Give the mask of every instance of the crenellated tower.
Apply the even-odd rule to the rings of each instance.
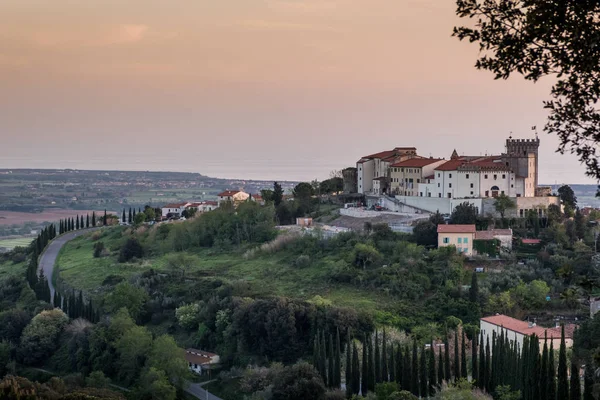
[[[525,197],[531,197],[535,196],[535,191],[538,186],[538,154],[540,141],[537,135],[535,139],[514,139],[510,136],[506,141],[506,152],[503,156],[505,162],[515,173],[518,178],[524,178],[524,193]]]

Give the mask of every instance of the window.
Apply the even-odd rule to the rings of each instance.
[[[470,195],[473,195],[475,193],[472,191],[471,190]]]
[[[451,198],[451,193],[448,193],[447,196],[449,198]]]
[[[459,237],[458,240],[458,244],[461,244],[462,242],[462,238]]]
[[[506,175],[504,173],[502,176],[502,179],[506,179]]]
[[[472,182],[470,185],[470,188],[474,188],[474,184]]]
[[[484,176],[484,179],[488,179],[488,175],[486,173]]]
[[[466,174],[466,179],[469,179],[469,174]]]
[[[464,245],[465,244],[468,244],[468,237],[465,237],[463,240]]]
[[[438,179],[440,177],[440,173],[438,173]]]
[[[449,188],[452,188],[452,183],[449,183]]]
[[[485,197],[489,197],[489,191],[485,191]]]
[[[423,197],[423,192],[420,192],[420,197]]]
[[[428,197],[431,197],[431,193],[428,193]]]
[[[452,178],[452,174],[450,172],[449,177],[450,178]]]
[[[401,168],[401,172],[404,172],[404,168]]]
[[[504,195],[506,193],[503,191],[501,191],[501,194]]]
[[[458,253],[461,253],[462,252],[462,248],[458,247],[457,249]]]
[[[524,210],[522,209],[520,209],[519,212],[520,217],[523,217],[524,215]]]
[[[514,184],[511,184],[511,188],[514,188]]]
[[[445,237],[447,238],[443,238],[443,242],[444,244],[448,244],[449,242],[449,238]]]
[[[437,184],[438,188],[440,187],[440,183]]]
[[[442,194],[440,193],[438,195],[440,199],[442,196]]]
[[[494,181],[495,180],[497,180],[497,176],[495,173],[493,176]]]
[[[417,179],[417,183],[420,183],[420,179]]]

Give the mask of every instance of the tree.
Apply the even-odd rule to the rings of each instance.
[[[135,392],[135,398],[143,400],[175,400],[177,397],[176,389],[170,384],[165,371],[152,367],[143,373],[140,378],[140,383]]]
[[[92,220],[91,218],[92,226],[93,227],[97,226],[96,225],[96,216],[94,211],[92,214]]]
[[[349,399],[353,393],[353,382],[352,357],[351,342],[349,329],[348,328],[347,337],[346,354],[345,373],[346,395]]]
[[[427,356],[423,348],[420,353],[419,372],[419,389],[421,397],[426,397],[429,391],[428,380]]]
[[[564,324],[561,324],[561,341],[559,350],[558,371],[558,389],[557,393],[558,399],[569,399],[569,388],[568,373],[567,360],[565,339]]]
[[[445,379],[444,374],[444,365],[442,353],[442,352],[440,348],[438,353],[437,374],[437,382],[439,386],[442,386]]]
[[[471,286],[469,290],[469,301],[473,303],[479,303],[479,294],[478,279],[477,274],[474,270],[472,273]]]
[[[594,371],[593,366],[591,360],[589,360],[586,363],[584,377],[584,391],[583,400],[594,400],[594,393],[593,395],[594,387]]]
[[[574,220],[574,225],[576,237],[580,240],[584,238],[586,231],[586,223],[585,218],[583,214],[580,210],[581,209],[577,208],[575,213]]]
[[[115,341],[115,348],[119,356],[118,361],[119,372],[118,375],[120,379],[127,383],[132,383],[141,371],[147,357],[152,346],[152,335],[145,327],[139,326],[134,326],[124,332],[122,336]]]
[[[410,373],[411,379],[411,391],[415,396],[419,396],[419,391],[420,387],[419,380],[420,376],[418,364],[418,350],[417,343],[416,339],[413,339],[412,355],[411,374]]]
[[[353,259],[356,266],[359,266],[365,269],[376,263],[381,259],[381,255],[377,249],[373,246],[368,244],[362,243],[358,243],[354,246],[353,255]]]
[[[478,44],[482,54],[475,64],[476,68],[492,71],[497,79],[507,79],[514,73],[521,74],[524,78],[535,82],[546,76],[552,76],[554,82],[550,94],[551,99],[544,102],[544,107],[550,111],[544,130],[550,134],[556,135],[560,138],[559,152],[569,151],[578,155],[580,161],[586,165],[586,174],[600,179],[600,157],[597,144],[600,139],[600,113],[595,105],[600,99],[600,87],[596,84],[600,79],[600,49],[595,45],[600,29],[595,22],[598,16],[598,5],[596,1],[540,0],[491,1],[483,0],[457,0],[457,16],[475,20],[474,27],[454,27],[454,37]]]
[[[328,355],[328,366],[327,373],[328,371],[327,380],[327,385],[330,389],[335,387],[335,375],[334,368],[335,370],[334,354],[333,339],[331,334],[329,334],[328,347],[327,351]]]
[[[18,350],[21,358],[26,365],[34,365],[43,361],[50,357],[59,344],[58,341],[61,332],[68,322],[68,317],[59,309],[45,310],[35,316],[25,328],[21,337],[21,342]]]
[[[554,357],[553,340],[550,341],[550,346],[548,358],[548,399],[556,399],[557,392],[556,381],[556,373]]]
[[[121,220],[123,223],[127,222],[126,217],[125,209],[124,208],[122,212],[122,216]]]
[[[542,355],[541,362],[540,385],[540,398],[548,398],[548,387],[549,383],[548,370],[548,355],[547,336],[547,332],[545,335]]]
[[[142,213],[137,213],[135,217],[134,218],[134,224],[136,225],[140,225],[146,222],[146,214]]]
[[[161,335],[153,341],[151,350],[146,363],[146,366],[155,367],[155,368],[164,370],[169,378],[170,382],[176,385],[182,385],[189,372],[188,366],[184,356],[184,352],[176,343],[172,336],[166,335]]]
[[[452,224],[475,224],[479,213],[478,208],[472,204],[468,202],[464,202],[455,207],[451,215],[450,222]]]
[[[356,344],[357,343],[353,343],[352,358],[352,394],[358,394],[361,389],[361,382],[359,362],[358,351]],[[363,380],[363,388],[365,384]]]
[[[105,208],[103,218],[103,226],[107,226],[107,212]]]
[[[128,213],[128,219],[127,221],[130,225],[133,221],[133,219],[132,210],[130,206]]]
[[[454,361],[453,365],[454,373],[454,377],[455,381],[459,380],[461,376],[460,362],[459,357],[459,350],[458,333],[456,330],[454,333]]]
[[[415,242],[419,245],[432,247],[436,247],[438,243],[437,232],[437,225],[428,220],[423,221],[419,221],[415,226],[413,230],[413,235]]]
[[[293,192],[294,199],[306,201],[310,199],[314,194],[314,189],[312,185],[310,183],[306,182],[301,182],[294,187]]]
[[[375,380],[376,383],[381,383],[383,379],[382,378],[382,372],[381,355],[379,341],[379,337],[377,329],[376,328],[374,337],[375,345],[374,358]]]
[[[435,349],[434,344],[432,341],[430,349],[428,353],[429,354],[428,369],[428,378],[429,384],[428,388],[429,396],[432,397],[435,393],[437,385],[437,379],[435,363],[436,360],[435,355]]]
[[[558,190],[558,194],[561,201],[565,207],[565,214],[570,214],[570,212],[575,210],[577,203],[577,199],[572,188],[568,185],[562,185]],[[567,209],[571,211],[567,212]]]
[[[466,354],[466,341],[464,329],[462,329],[461,353],[461,377],[466,379],[467,377],[468,379],[467,361]]]
[[[109,313],[113,313],[123,308],[127,309],[132,318],[136,319],[140,316],[144,306],[149,297],[144,289],[130,284],[127,282],[120,282],[105,298],[105,307]]]
[[[576,362],[572,361],[571,365],[570,382],[570,400],[581,400],[581,385],[579,373],[579,368]]]
[[[143,249],[141,245],[136,238],[129,238],[126,242],[121,249],[119,256],[119,262],[125,262],[129,261],[134,258],[143,258]]]
[[[89,228],[90,226],[90,218],[88,213],[86,216],[86,228]]]
[[[494,205],[496,210],[500,215],[502,220],[504,220],[506,211],[516,208],[516,203],[509,197],[503,193],[496,198]]]
[[[452,379],[450,364],[449,347],[449,343],[446,335],[444,346],[445,357],[444,362],[444,374],[445,380],[449,383]]]
[[[146,206],[143,213],[145,216],[145,220],[149,222],[152,221],[154,221],[156,218],[156,214],[154,208],[147,206]],[[189,217],[191,217],[193,216],[193,212],[191,216],[190,213],[190,211],[186,210]]]
[[[283,199],[283,190],[281,186],[278,182],[274,182],[273,189],[273,194],[272,196],[273,202],[276,207],[280,205]]]
[[[334,359],[334,388],[340,388],[341,384],[341,346],[340,339],[339,328],[336,328],[335,348]],[[350,340],[349,335],[347,340]]]
[[[369,358],[367,340],[366,335],[363,341],[362,356],[362,364],[361,387],[361,393],[364,397],[367,393],[369,388],[368,381],[369,383]]]
[[[386,382],[390,381],[388,366],[387,351],[387,345],[386,340],[387,342],[386,332],[384,328],[382,338],[382,349],[381,354],[382,352],[381,363],[381,375],[382,381]]]
[[[471,354],[472,358],[471,362],[472,368],[472,379],[477,382],[479,378],[478,361],[478,336],[476,332],[474,332],[472,340],[472,352]]]
[[[97,241],[99,242],[95,242],[93,248],[93,257],[95,258],[99,258],[102,254],[103,251],[105,247],[103,242],[101,241]]]
[[[323,382],[315,369],[308,363],[301,362],[290,367],[286,367],[281,370],[273,380],[272,397],[273,400],[292,400],[296,399],[317,400],[321,400],[325,393],[325,386]]]

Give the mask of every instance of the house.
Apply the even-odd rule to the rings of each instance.
[[[469,256],[473,256],[473,241],[475,237],[476,229],[475,225],[449,225],[441,224],[437,226],[438,240],[438,247],[455,246],[458,252]]]
[[[204,373],[205,370],[209,372],[217,367],[220,361],[220,357],[218,355],[208,352],[191,348],[185,349],[185,358],[188,363],[189,369],[194,372],[200,374]]]
[[[205,212],[212,211],[218,208],[218,206],[219,206],[217,201],[205,201],[201,203],[198,209],[199,212]]]
[[[240,203],[247,200],[250,195],[240,190],[227,190],[218,194],[218,205],[221,206],[225,202],[232,202],[236,207]]]
[[[499,335],[503,331],[508,334],[508,340],[514,340],[521,348],[525,336],[537,335],[540,341],[540,350],[542,350],[545,335],[547,335],[549,347],[551,341],[555,349],[560,348],[561,334],[561,327],[557,325],[551,328],[546,328],[539,326],[534,322],[520,320],[504,315],[496,314],[498,315],[482,318],[480,320],[480,330],[484,337],[484,341],[489,338],[491,344],[493,332]],[[573,346],[573,336],[577,326],[573,324],[565,324],[565,343],[568,349]]]
[[[183,212],[190,204],[189,202],[181,202],[179,203],[174,203],[168,204],[164,206],[161,208],[162,212],[162,217],[166,218],[175,217],[180,217]]]
[[[413,158],[392,164],[390,168],[390,185],[391,193],[400,195],[409,196],[431,197],[431,193],[426,191],[424,192],[419,192],[419,186],[428,176],[432,176],[436,167],[446,162],[446,160],[430,158]]]
[[[378,185],[378,190],[383,190],[381,180],[375,183],[377,178],[389,178],[389,165],[408,159],[418,157],[416,147],[397,147],[392,150],[377,153],[362,157],[356,164],[358,193],[363,194],[368,194],[374,192],[374,185]]]
[[[513,234],[512,229],[493,229],[491,230],[481,231],[477,231],[475,235],[475,240],[489,241],[494,240],[498,240],[500,243],[500,247],[510,250],[512,249],[512,240]]]
[[[249,199],[259,204],[260,205],[265,205],[265,202],[261,195],[255,194],[250,194],[250,195]]]
[[[313,224],[313,219],[311,218],[296,218],[296,224],[297,226],[306,227],[311,227]]]

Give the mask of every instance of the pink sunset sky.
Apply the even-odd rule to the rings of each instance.
[[[533,138],[532,126],[543,127],[546,115],[541,103],[549,93],[549,81],[532,84],[516,76],[508,81],[494,81],[492,74],[473,69],[478,47],[451,38],[452,27],[460,22],[454,14],[454,0],[49,0],[4,0],[0,2],[0,134],[0,168],[66,168],[187,171],[222,177],[303,180],[327,178],[331,170],[352,166],[361,156],[397,146],[416,146],[420,155],[449,158],[455,147],[459,154],[501,153],[506,137]],[[541,132],[540,183],[595,183],[586,177],[575,156],[554,154],[559,140]]]

